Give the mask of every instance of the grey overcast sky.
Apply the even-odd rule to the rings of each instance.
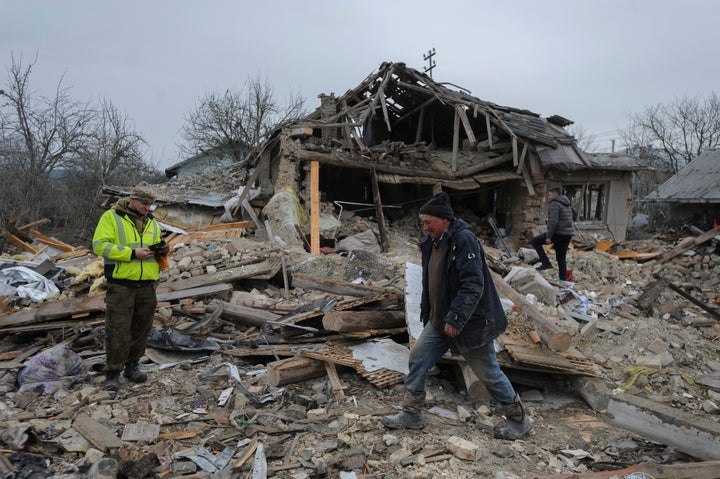
[[[720,1],[712,0],[416,0],[314,1],[148,0],[100,1],[92,0],[0,0],[0,62],[5,68],[0,83],[5,85],[12,54],[28,63],[38,56],[30,87],[41,95],[52,96],[61,77],[75,100],[111,99],[149,143],[151,160],[162,169],[180,160],[177,149],[185,116],[207,92],[241,88],[250,76],[269,81],[278,99],[284,101],[291,93],[303,95],[314,109],[322,92],[341,94],[358,84],[384,61],[402,62],[421,71],[424,67],[423,53],[436,48],[434,79],[461,86],[479,98],[503,105],[528,109],[546,117],[556,113],[572,120],[588,134],[596,136],[595,150],[608,152],[618,130],[627,126],[627,115],[658,103],[670,103],[683,96],[704,97],[719,89]]]

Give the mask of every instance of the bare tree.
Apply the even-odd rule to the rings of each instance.
[[[98,216],[102,213],[99,196],[102,185],[133,185],[144,179],[146,180],[158,174],[158,170],[143,159],[146,142],[132,127],[126,114],[120,112],[110,100],[104,99],[99,104],[92,122],[88,124],[86,139],[81,150],[69,164],[60,186],[64,192],[59,216],[66,218],[65,225],[79,239],[87,238],[91,234]],[[87,213],[82,215],[72,214],[78,210]]]
[[[668,105],[659,104],[647,107],[644,111],[629,115],[629,127],[620,134],[627,149],[657,150],[662,151],[663,155],[655,155],[658,161],[666,160],[670,171],[674,174],[705,150],[720,145],[720,98],[713,92],[708,98],[695,98],[683,97]]]
[[[596,139],[595,135],[588,134],[582,125],[577,124],[573,124],[567,128],[568,132],[575,137],[577,145],[582,151],[591,152],[596,149],[595,144]]]
[[[57,236],[86,241],[101,211],[99,207],[98,194],[103,184],[130,185],[158,174],[157,170],[143,159],[144,140],[130,126],[126,115],[120,113],[110,100],[104,100],[97,105],[73,101],[60,80],[53,97],[47,98],[39,95],[30,89],[31,74],[36,61],[26,66],[13,57],[13,63],[8,69],[8,86],[0,91],[0,176],[4,179],[0,194],[1,216],[11,217],[28,210],[30,221],[49,217]]]
[[[267,133],[276,126],[299,117],[304,114],[305,99],[301,96],[291,94],[286,104],[281,105],[275,97],[273,89],[267,80],[262,81],[257,77],[248,79],[241,90],[227,90],[222,93],[213,92],[206,95],[186,117],[181,136],[185,142],[180,148],[185,155],[193,155],[210,150],[229,155],[236,161],[244,159],[247,150],[261,143]]]
[[[52,175],[58,170],[66,166],[79,152],[86,138],[86,128],[95,113],[86,105],[72,100],[62,85],[62,78],[58,83],[54,96],[50,98],[40,97],[30,89],[30,78],[35,62],[25,65],[13,56],[11,65],[8,69],[8,87],[0,91],[4,101],[0,113],[0,140],[4,154],[2,158],[3,169],[9,184],[13,186],[12,191],[6,191],[3,198],[5,206],[14,206],[16,210],[29,209],[31,219],[39,219]]]
[[[123,185],[136,183],[138,179],[154,173],[156,169],[151,165],[147,164],[143,157],[146,142],[132,127],[126,114],[120,112],[110,100],[105,99],[100,102],[93,122],[88,128],[87,139],[81,152],[73,163],[79,169],[91,172],[99,185],[108,184]]]

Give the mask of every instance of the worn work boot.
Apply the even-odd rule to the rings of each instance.
[[[409,412],[402,410],[401,412],[394,415],[390,415],[382,417],[381,420],[385,427],[392,429],[422,429],[424,426],[424,419],[421,411],[415,412]]]
[[[131,381],[137,383],[141,383],[147,381],[147,375],[140,371],[139,367],[138,362],[131,362],[125,365],[124,376]]]
[[[417,393],[406,390],[402,411],[397,414],[385,416],[380,419],[387,428],[396,429],[422,429],[424,426],[424,420],[422,410],[425,400],[425,392]]]
[[[106,390],[113,391],[118,391],[120,388],[120,371],[107,371],[104,384]]]
[[[502,405],[506,418],[505,424],[494,431],[494,437],[499,439],[514,440],[521,438],[530,431],[532,425],[524,410],[524,407],[518,395],[512,404]]]

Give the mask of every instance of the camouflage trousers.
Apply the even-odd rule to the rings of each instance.
[[[109,283],[107,287],[106,296],[105,342],[107,371],[121,371],[128,362],[136,362],[141,358],[145,351],[148,336],[152,327],[153,319],[157,303],[156,290],[157,283],[152,283],[136,287]]]

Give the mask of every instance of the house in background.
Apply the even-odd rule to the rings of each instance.
[[[165,176],[170,179],[177,178],[182,178],[202,173],[207,173],[217,169],[229,167],[238,162],[238,158],[244,159],[249,151],[248,147],[244,145],[231,148],[224,146],[217,147],[201,152],[196,155],[186,159],[165,169]]]
[[[667,208],[668,221],[690,223],[702,229],[710,229],[720,224],[720,149],[709,149],[704,151],[696,158],[646,197],[646,201],[657,204],[664,204]]]
[[[639,161],[627,155],[587,154],[578,149],[575,138],[564,129],[573,122],[557,115],[545,118],[528,110],[498,105],[472,96],[465,90],[449,83],[441,83],[402,63],[386,63],[342,96],[320,95],[321,105],[317,110],[291,124],[277,128],[265,143],[251,155],[247,167],[255,169],[254,178],[266,197],[290,186],[309,210],[311,188],[319,189],[323,202],[355,206],[377,219],[382,240],[386,217],[390,219],[415,210],[441,188],[449,193],[457,212],[470,211],[480,218],[492,218],[497,226],[511,232],[510,239],[524,245],[543,226],[538,226],[546,214],[546,191],[557,185],[573,198],[578,229],[612,236],[616,241],[625,239],[631,196],[631,179]]]

